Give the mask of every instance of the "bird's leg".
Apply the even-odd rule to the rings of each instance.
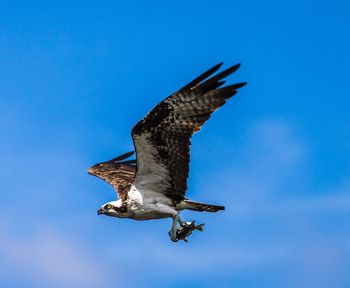
[[[178,242],[178,240],[176,236],[177,228],[177,223],[179,220],[179,218],[181,222],[181,220],[178,215],[177,213],[177,215],[173,216],[173,221],[171,230],[169,232],[170,237],[173,242]]]
[[[178,215],[177,223],[178,222],[179,223],[181,227],[183,227],[187,225],[187,223],[183,221],[182,220]]]

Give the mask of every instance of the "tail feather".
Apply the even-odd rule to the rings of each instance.
[[[211,212],[216,212],[220,210],[225,210],[225,207],[220,205],[215,205],[202,203],[188,200],[184,200],[181,204],[182,208],[181,206],[182,209],[187,209],[202,212],[202,211]]]

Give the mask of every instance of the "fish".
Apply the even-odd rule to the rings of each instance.
[[[195,225],[195,220],[191,221],[193,222],[185,222],[181,227],[177,228],[176,235],[177,241],[174,242],[178,242],[180,240],[184,240],[182,241],[188,242],[187,237],[191,235],[194,230],[197,230],[201,232],[203,231],[204,222],[203,224]]]

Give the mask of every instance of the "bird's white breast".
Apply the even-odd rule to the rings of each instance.
[[[133,214],[133,218],[136,219],[143,220],[154,219],[170,217],[177,214],[177,213],[171,200],[164,195],[156,192],[147,190],[143,190],[139,191],[133,184],[128,194],[128,210]]]

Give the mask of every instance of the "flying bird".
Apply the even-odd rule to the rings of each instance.
[[[99,163],[88,169],[88,173],[100,178],[113,186],[117,193],[118,200],[109,202],[101,206],[97,213],[120,218],[129,218],[137,220],[146,220],[166,218],[172,218],[172,225],[169,234],[172,241],[178,241],[177,235],[185,226],[190,233],[189,223],[182,220],[179,215],[181,211],[187,209],[197,211],[215,212],[226,209],[224,206],[203,203],[190,200],[185,195],[187,188],[187,180],[189,173],[191,138],[194,133],[200,130],[202,125],[209,119],[212,113],[223,105],[230,98],[236,94],[238,89],[244,86],[245,82],[225,86],[224,78],[239,69],[240,63],[214,75],[223,64],[220,63],[205,72],[158,104],[141,120],[133,127],[131,132],[136,154],[136,160],[125,160],[135,153],[132,151],[105,162]]]

